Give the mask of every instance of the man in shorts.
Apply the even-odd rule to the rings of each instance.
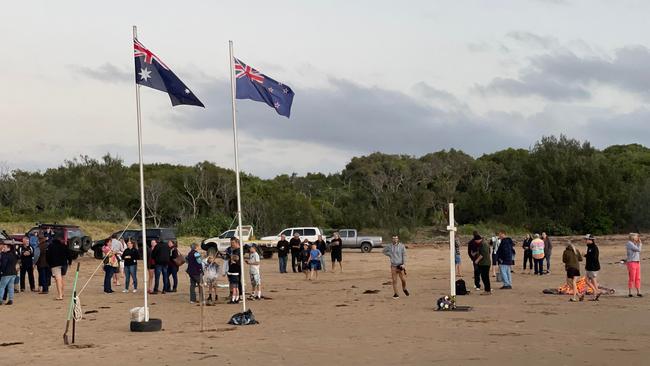
[[[249,249],[249,258],[247,262],[249,266],[249,271],[252,289],[250,299],[253,300],[258,300],[262,299],[261,290],[260,260],[260,256],[257,252],[257,249],[255,245],[251,245]]]
[[[338,232],[333,233],[333,237],[330,242],[331,257],[332,267],[332,272],[334,272],[336,262],[339,262],[340,272],[342,272],[342,240],[340,237]]]
[[[404,266],[406,258],[406,247],[399,241],[399,237],[396,235],[392,237],[392,244],[384,247],[383,254],[390,258],[392,284],[394,292],[393,299],[399,299],[397,287],[397,278],[400,277],[403,293],[407,296],[411,295],[406,288],[406,271]]]

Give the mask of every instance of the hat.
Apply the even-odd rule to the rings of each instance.
[[[587,234],[584,238],[587,240],[595,240],[595,237],[590,234]]]

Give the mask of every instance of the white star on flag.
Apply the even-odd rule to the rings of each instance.
[[[274,101],[274,105],[275,109],[278,109],[280,107],[280,103],[276,101],[275,103]]]
[[[273,92],[273,88],[271,86],[270,88],[269,86],[268,91],[272,93]]]
[[[290,91],[286,88],[284,88],[283,91],[284,94],[288,94],[288,91]]]
[[[186,94],[190,94],[190,90],[186,88],[184,91]]]
[[[139,73],[138,73],[143,81],[147,82],[149,78],[151,78],[150,73],[151,75],[151,71],[150,71],[145,67],[146,68],[141,68],[141,72]]]

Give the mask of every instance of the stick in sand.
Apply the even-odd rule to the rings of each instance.
[[[70,325],[70,323],[72,319],[72,315],[74,304],[74,299],[76,295],[76,289],[79,271],[80,265],[80,263],[77,263],[77,267],[73,284],[73,289],[67,316],[66,326],[65,331],[63,336],[64,344],[66,345],[70,344],[68,339],[68,335],[67,335]]]

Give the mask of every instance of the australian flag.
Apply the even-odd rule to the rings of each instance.
[[[192,105],[204,107],[203,103],[199,100],[183,82],[172,72],[168,66],[163,63],[161,59],[141,44],[138,40],[134,39],[135,75],[136,84],[138,84],[149,87],[168,93],[173,106],[180,105]]]
[[[274,80],[242,62],[241,60],[235,58],[236,94],[236,99],[249,99],[265,103],[274,109],[279,114],[288,117],[289,119],[294,93],[290,87]]]

